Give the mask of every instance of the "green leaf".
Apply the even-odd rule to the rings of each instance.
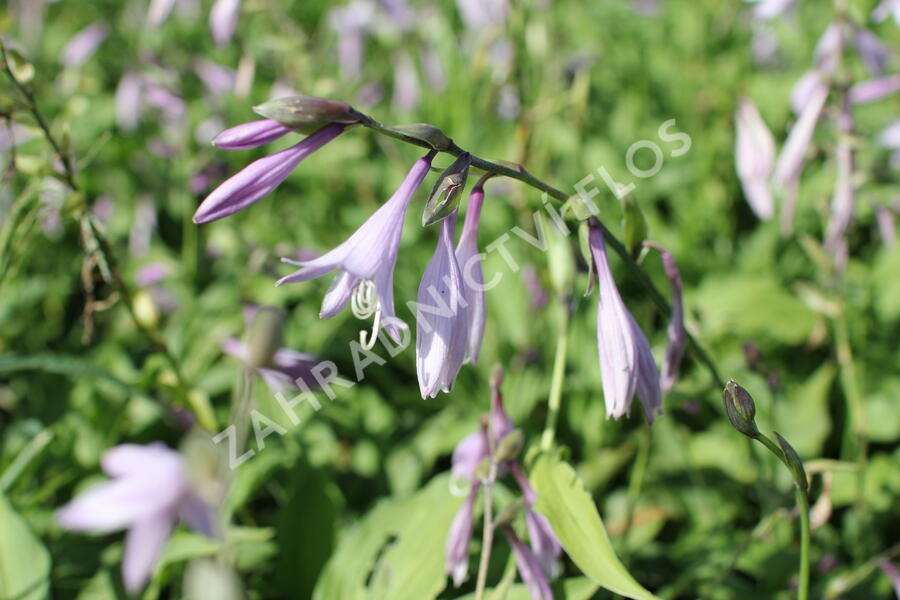
[[[41,542],[32,532],[24,520],[11,506],[4,495],[0,494],[0,599],[21,600],[41,600],[48,597],[49,588],[50,558],[49,554]]]
[[[313,600],[427,600],[435,598],[444,588],[447,580],[444,570],[444,551],[449,525],[464,500],[450,494],[448,475],[444,474],[435,478],[424,488],[409,498],[382,500],[359,522],[347,530],[325,568],[318,582],[313,596]]]
[[[654,595],[639,584],[621,563],[615,553],[593,500],[572,468],[557,457],[545,454],[537,459],[530,480],[539,496],[535,508],[547,518],[567,553],[577,566],[597,584],[620,595],[637,600],[656,599]]]

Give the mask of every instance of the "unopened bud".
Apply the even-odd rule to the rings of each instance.
[[[495,527],[500,527],[510,525],[515,521],[519,514],[524,508],[525,504],[523,498],[519,498],[503,507],[498,513],[495,519],[494,524]]]
[[[758,437],[759,432],[755,422],[755,405],[750,394],[733,380],[729,380],[723,392],[723,402],[727,417],[732,425],[740,432],[754,439]]]
[[[412,140],[423,142],[435,150],[444,151],[448,150],[453,144],[452,140],[443,133],[440,129],[433,125],[424,123],[416,123],[414,124],[396,126],[391,128],[393,131],[398,132],[403,136]]]
[[[774,432],[777,441],[783,452],[787,465],[798,488],[805,493],[808,491],[808,482],[804,466],[799,456],[791,445],[778,433]]]
[[[276,351],[281,347],[282,333],[285,317],[284,311],[273,307],[260,307],[256,312],[249,330],[247,340],[249,351],[248,364],[252,367],[263,367],[269,365]]]
[[[521,430],[515,429],[501,439],[494,453],[494,458],[496,462],[502,462],[514,460],[519,456],[524,444],[524,437]]]
[[[436,182],[426,204],[422,220],[423,226],[429,226],[442,220],[448,216],[458,207],[460,198],[465,186],[471,159],[469,153],[464,152],[449,166],[445,169]]]
[[[369,117],[358,111],[348,104],[343,102],[308,96],[295,96],[268,101],[252,108],[256,113],[302,133],[310,133],[330,123],[350,124],[370,121]]]

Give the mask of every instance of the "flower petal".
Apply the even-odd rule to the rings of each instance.
[[[134,594],[144,586],[149,578],[166,542],[171,534],[174,524],[174,516],[168,513],[161,513],[141,519],[134,524],[127,533],[125,539],[125,546],[122,564],[123,581],[128,592]]]
[[[214,138],[212,142],[217,148],[230,150],[249,149],[264,145],[281,137],[291,132],[290,128],[286,127],[271,119],[263,119],[242,124],[223,131]]]

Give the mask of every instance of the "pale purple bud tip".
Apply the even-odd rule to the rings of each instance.
[[[240,0],[217,0],[210,11],[209,20],[209,25],[211,34],[216,44],[221,46],[228,43],[231,39],[237,26],[241,4]]]
[[[274,190],[292,171],[305,158],[339,135],[344,129],[343,125],[329,124],[309,136],[297,144],[287,149],[254,162],[216,188],[201,204],[193,218],[195,223],[207,223],[233,214],[249,206]]]
[[[289,133],[291,129],[282,125],[271,119],[263,119],[242,124],[224,131],[215,137],[212,142],[217,148],[229,150],[238,150],[254,148],[271,142]]]
[[[829,91],[827,86],[823,85],[814,89],[807,104],[803,108],[797,120],[791,129],[789,136],[783,147],[775,168],[773,181],[783,188],[788,188],[798,180],[802,167],[807,149],[810,143]]]
[[[553,600],[553,595],[540,562],[531,549],[519,538],[511,527],[505,526],[503,531],[512,549],[518,571],[531,596],[532,600]]]
[[[859,55],[866,67],[873,75],[878,76],[883,75],[889,56],[887,49],[881,41],[875,34],[868,30],[863,28],[856,28],[854,36],[854,43]]]
[[[445,572],[451,576],[454,587],[459,587],[465,579],[468,569],[469,548],[472,536],[474,506],[478,493],[479,485],[473,485],[465,502],[460,508],[451,525],[448,535],[445,553]]]
[[[775,152],[775,143],[772,135],[755,106],[750,100],[745,98],[740,103],[735,115],[736,127],[735,157],[736,169],[742,184],[746,200],[757,216],[765,221],[774,215],[774,203],[768,182],[774,164]]]
[[[455,252],[462,278],[464,296],[469,306],[467,310],[468,325],[467,360],[473,364],[477,362],[483,338],[486,321],[486,303],[482,262],[482,256],[479,252],[477,242],[477,234],[484,194],[483,188],[477,187],[471,191],[462,233]]]
[[[900,91],[900,75],[894,75],[865,81],[854,84],[849,91],[849,98],[852,103],[859,104],[874,102],[883,99]]]
[[[97,22],[79,31],[69,42],[64,48],[61,54],[61,61],[64,66],[71,68],[76,68],[80,66],[92,56],[107,37],[109,32],[109,28],[104,22]]]

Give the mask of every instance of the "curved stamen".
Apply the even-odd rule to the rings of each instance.
[[[358,283],[351,295],[351,310],[353,315],[360,319],[367,319],[378,311],[379,304],[374,283],[371,280],[365,279]]]
[[[371,333],[371,337],[367,340],[367,332],[364,330],[360,331],[360,343],[363,349],[367,351],[371,350],[374,346],[377,339],[379,327],[380,327],[381,313],[380,307],[375,311],[375,315]]]

